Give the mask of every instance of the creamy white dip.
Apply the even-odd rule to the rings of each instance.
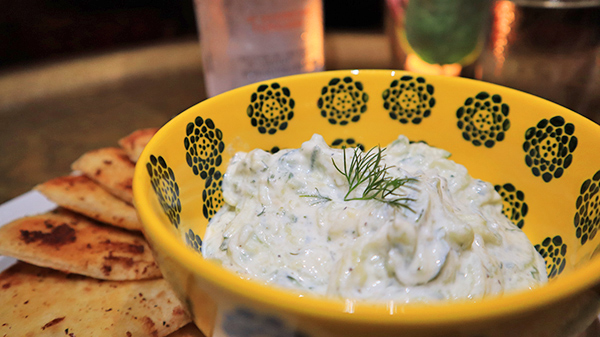
[[[203,242],[202,252],[205,258],[216,261],[242,277],[297,290],[301,292],[344,298],[406,302],[429,302],[458,299],[478,300],[486,296],[535,287],[547,281],[544,262],[524,233],[502,214],[502,200],[491,184],[469,176],[465,167],[447,159],[451,153],[420,143],[410,144],[406,137],[401,136],[385,148],[381,165],[387,165],[388,178],[415,178],[395,191],[409,198],[402,207],[378,200],[345,200],[349,185],[344,175],[337,170],[332,161],[342,170],[345,156],[349,164],[354,154],[354,149],[343,150],[330,148],[320,135],[315,135],[298,149],[286,149],[273,154],[258,149],[247,153],[237,153],[232,159],[225,174],[222,187],[225,204],[209,223]],[[363,183],[349,197],[360,197],[365,187]]]

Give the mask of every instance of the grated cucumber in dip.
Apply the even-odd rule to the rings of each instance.
[[[411,144],[403,135],[384,148],[363,152],[358,149],[334,149],[329,147],[320,135],[315,135],[298,149],[286,149],[273,154],[258,149],[247,153],[237,153],[232,159],[225,174],[222,186],[225,204],[211,220],[207,228],[202,250],[204,257],[216,261],[241,277],[296,290],[305,294],[317,294],[331,297],[411,303],[461,299],[478,300],[487,296],[532,288],[547,282],[544,262],[524,233],[502,214],[502,200],[491,184],[471,177],[463,166],[448,159],[449,152],[420,143]],[[360,177],[372,178],[361,183]]]

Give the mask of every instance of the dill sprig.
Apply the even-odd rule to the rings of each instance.
[[[317,188],[315,188],[316,193],[314,194],[310,194],[300,195],[300,197],[315,198],[313,199],[317,199],[311,203],[311,205],[315,205],[321,203],[331,201],[332,199],[328,197],[321,194]]]
[[[348,164],[346,154],[346,148],[343,149],[344,153],[343,168],[341,170],[332,158],[333,164],[337,171],[345,177],[349,185],[349,189],[344,198],[345,201],[356,200],[375,200],[386,203],[390,205],[403,207],[413,212],[408,203],[415,200],[401,193],[400,189],[407,184],[417,180],[414,178],[398,178],[390,177],[387,171],[391,168],[386,165],[381,166],[381,161],[384,156],[383,152],[385,148],[378,147],[370,149],[367,153],[363,153],[359,148],[355,148],[352,158]],[[359,186],[365,184],[362,195],[357,197],[351,197],[351,195]]]

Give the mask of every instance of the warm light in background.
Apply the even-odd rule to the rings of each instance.
[[[323,10],[320,1],[310,1],[305,9],[310,15],[305,15],[305,26],[301,38],[305,47],[306,54],[302,62],[305,71],[312,72],[323,68],[325,63],[324,54],[324,44],[323,15]]]
[[[510,1],[500,1],[495,4],[493,14],[494,12],[494,19],[491,36],[492,50],[496,66],[494,72],[495,76],[500,76],[503,68],[508,47],[510,35],[515,21],[515,4]]]
[[[406,57],[404,68],[409,71],[419,72],[420,73],[432,75],[459,76],[463,67],[459,63],[442,65],[436,64],[431,64],[424,61],[417,55],[414,53],[409,53]]]

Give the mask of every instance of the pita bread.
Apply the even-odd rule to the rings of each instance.
[[[103,187],[112,194],[125,201],[130,204],[133,204],[132,184],[135,165],[129,158],[122,148],[108,147],[89,151],[76,160],[72,165],[72,170],[80,171]]]
[[[109,193],[95,182],[86,176],[82,175],[76,176],[71,175],[53,179],[38,185],[34,188],[58,205],[96,220],[122,228],[141,231],[142,227],[134,207]]]
[[[78,275],[66,274],[53,270],[19,262],[0,274],[0,336],[14,337],[31,336],[150,336],[160,337],[165,336],[188,324],[190,320],[172,290],[164,279],[120,282],[99,280]]]
[[[125,137],[120,139],[118,143],[124,151],[125,151],[132,162],[137,162],[142,151],[147,144],[154,135],[158,130],[158,128],[149,128],[137,130]]]
[[[205,337],[205,335],[192,323],[191,323],[178,330],[167,336],[170,337]]]
[[[160,278],[161,274],[144,237],[140,234],[101,224],[84,216],[62,209],[58,209],[49,213],[18,219],[0,228],[0,255],[10,256],[29,263],[70,273],[74,273],[105,280],[130,280]]]

